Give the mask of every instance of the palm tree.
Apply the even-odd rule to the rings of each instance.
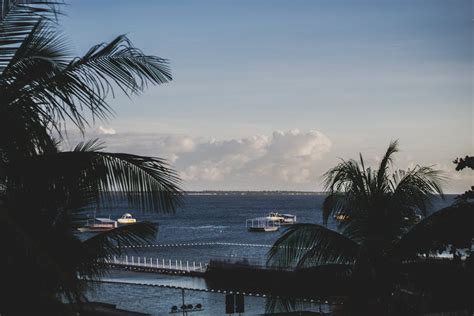
[[[399,247],[403,242],[403,238],[411,236],[410,232],[418,216],[426,216],[435,195],[442,195],[441,182],[444,178],[442,174],[431,167],[416,166],[413,170],[390,172],[393,156],[398,150],[397,142],[391,142],[377,170],[366,167],[361,154],[360,161],[344,160],[324,175],[324,184],[328,194],[323,203],[322,210],[324,225],[312,224],[300,224],[290,227],[275,243],[269,252],[268,264],[278,266],[294,266],[301,268],[329,264],[341,264],[352,270],[354,279],[361,281],[358,292],[365,288],[369,289],[369,293],[363,294],[379,301],[389,296],[392,288],[394,273],[394,265],[398,264],[409,255],[407,251],[400,251]],[[332,216],[339,219],[338,231],[329,230],[326,226]]]
[[[91,141],[80,144],[72,151],[59,151],[59,142],[65,138],[66,124],[72,124],[83,132],[91,120],[107,119],[113,111],[106,100],[117,89],[129,96],[140,94],[149,84],[161,84],[172,80],[167,60],[158,57],[147,55],[133,46],[127,37],[122,35],[109,42],[94,46],[82,57],[73,57],[68,42],[60,32],[57,17],[60,12],[60,3],[46,0],[3,0],[0,7],[0,219],[2,226],[0,241],[5,257],[0,262],[1,293],[0,314],[22,314],[33,309],[36,313],[65,314],[61,299],[76,303],[84,301],[84,288],[90,284],[83,280],[95,280],[107,271],[102,258],[120,252],[120,247],[154,240],[157,229],[155,225],[146,222],[119,228],[83,241],[74,232],[88,211],[126,200],[129,204],[147,211],[174,212],[181,200],[180,180],[175,172],[161,159],[122,153],[107,153],[99,141]]]

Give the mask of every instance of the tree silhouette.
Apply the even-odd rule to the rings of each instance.
[[[456,171],[460,171],[466,168],[471,168],[469,169],[474,170],[474,157],[472,156],[466,156],[463,158],[457,158],[452,162],[456,164]],[[471,186],[471,188],[462,194],[457,197],[458,200],[463,200],[474,199],[474,186]]]
[[[82,142],[73,151],[61,151],[58,144],[66,137],[66,124],[72,124],[83,133],[90,121],[108,119],[113,112],[106,99],[118,90],[129,96],[138,95],[150,84],[162,84],[171,80],[170,69],[165,59],[145,54],[134,46],[126,36],[121,35],[110,42],[93,46],[85,55],[76,58],[72,55],[69,43],[61,32],[57,20],[62,3],[44,0],[2,0],[0,14],[0,219],[2,226],[0,242],[5,255],[0,262],[1,293],[0,310],[1,315],[30,314],[66,315],[67,311],[62,299],[78,304],[85,300],[84,291],[90,283],[85,280],[95,280],[106,272],[103,258],[120,252],[120,247],[155,240],[157,225],[147,222],[124,226],[82,241],[75,233],[76,228],[82,224],[87,212],[125,200],[129,205],[148,211],[173,213],[181,200],[180,179],[163,159],[121,153],[107,153],[99,141]]]
[[[431,204],[431,200],[439,193],[442,197],[441,182],[444,178],[442,174],[431,167],[418,166],[411,170],[388,173],[394,154],[398,151],[397,142],[392,142],[388,148],[377,170],[366,167],[361,154],[359,162],[353,160],[343,161],[325,174],[325,185],[327,193],[322,209],[324,226],[332,215],[340,219],[337,232],[317,224],[299,224],[291,226],[274,244],[268,255],[268,264],[273,266],[305,268],[330,264],[339,264],[345,266],[351,273],[356,285],[351,303],[355,311],[366,313],[385,313],[400,274],[401,266],[408,260],[418,260],[422,254],[428,257],[435,255],[441,250],[450,249],[470,248],[473,235],[471,227],[473,216],[472,204],[454,205],[434,213],[416,224],[418,217],[426,216]]]

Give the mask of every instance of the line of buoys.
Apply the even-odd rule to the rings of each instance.
[[[139,248],[162,247],[179,247],[202,246],[211,246],[216,245],[233,246],[256,247],[262,247],[271,248],[272,246],[273,245],[263,244],[255,244],[243,243],[221,242],[201,242],[197,243],[182,243],[160,244],[138,245],[122,246],[122,248]]]
[[[182,243],[160,244],[134,245],[126,246],[122,246],[122,248],[149,248],[154,247],[152,248],[161,247],[182,247],[203,246],[232,246],[255,247],[259,247],[270,248],[274,245],[264,244],[256,244],[244,243],[222,242],[199,242],[197,243]],[[304,250],[308,250],[311,248],[305,247],[297,247],[279,246],[278,249],[289,249]]]

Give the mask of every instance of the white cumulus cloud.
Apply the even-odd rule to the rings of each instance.
[[[176,162],[184,180],[193,181],[202,180],[206,181],[243,180],[259,182],[264,178],[271,182],[307,183],[316,180],[320,175],[317,171],[317,161],[321,160],[324,154],[329,153],[331,146],[331,141],[321,132],[314,130],[304,132],[297,130],[292,130],[287,132],[274,132],[271,136],[259,135],[247,138],[221,141],[211,141],[198,144],[194,151],[182,155]]]
[[[278,131],[265,135],[256,135],[240,138],[212,139],[189,135],[134,132],[119,133],[110,127],[100,126],[86,133],[85,140],[96,138],[104,140],[108,152],[121,152],[167,159],[173,168],[178,171],[184,182],[184,188],[190,190],[218,189],[227,190],[321,190],[321,175],[339,162],[339,157],[358,159],[357,148],[343,151],[332,150],[332,142],[326,135],[317,130],[298,130]],[[393,168],[406,170],[418,165],[427,165],[443,171],[447,177],[444,187],[447,192],[463,192],[471,186],[473,181],[472,170],[466,170],[457,172],[451,158],[433,160],[431,156],[417,154],[415,157],[408,151],[396,155]],[[362,150],[366,165],[378,168],[385,147],[371,148]],[[69,141],[62,146],[66,150],[72,148],[85,138],[79,133],[71,131],[68,135]]]
[[[115,129],[111,128],[112,127],[106,128],[108,127],[99,126],[98,129],[97,128],[99,134],[111,135],[115,135],[116,133]]]
[[[117,133],[111,128],[100,127],[88,133],[85,138],[99,138],[105,142],[106,150],[112,152],[122,152],[164,158],[168,160],[179,173],[183,180],[186,188],[197,189],[236,189],[240,190],[277,189],[316,189],[320,181],[320,177],[323,171],[319,165],[325,154],[330,152],[332,144],[328,137],[316,130],[302,131],[296,129],[287,131],[276,131],[269,135],[256,135],[244,138],[217,140],[181,135],[174,135],[154,133]],[[80,136],[70,133],[70,142],[71,146],[82,140]]]

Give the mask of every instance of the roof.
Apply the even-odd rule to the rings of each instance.
[[[247,219],[249,222],[249,220],[253,220],[258,221],[256,220],[261,221],[274,221],[268,217],[260,217],[256,218]]]
[[[104,223],[113,223],[116,221],[108,218],[96,218],[96,220]]]

